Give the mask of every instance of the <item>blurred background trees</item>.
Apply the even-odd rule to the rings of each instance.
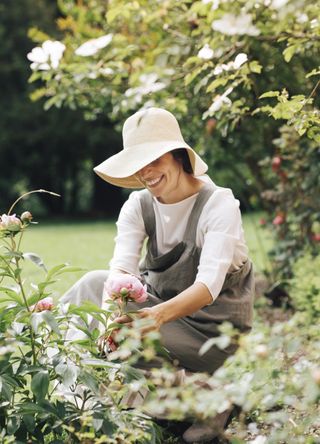
[[[0,49],[1,66],[0,71],[1,92],[0,101],[0,206],[4,209],[21,193],[28,190],[40,188],[49,189],[61,194],[61,199],[33,196],[32,208],[37,207],[36,214],[75,215],[82,213],[101,214],[115,217],[121,205],[121,193],[114,187],[104,184],[92,171],[92,167],[103,160],[109,153],[119,151],[121,144],[120,138],[105,115],[93,122],[84,121],[81,111],[51,108],[47,113],[43,108],[43,101],[31,101],[29,96],[33,88],[27,83],[30,72],[30,65],[26,56],[34,45],[28,36],[28,29],[33,26],[38,26],[57,38],[62,35],[57,30],[55,23],[60,14],[55,2],[44,0],[18,0],[14,2],[1,2],[0,7],[0,33],[3,44]]]

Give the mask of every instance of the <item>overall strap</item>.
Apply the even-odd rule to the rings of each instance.
[[[142,191],[141,190],[140,197],[141,213],[143,218],[144,223],[146,232],[149,237],[151,237],[155,230],[155,215],[153,205],[153,198],[150,192],[146,189]]]
[[[186,230],[184,236],[184,240],[187,241],[187,240],[195,242],[197,228],[200,216],[205,205],[210,197],[214,193],[215,188],[213,184],[206,183],[201,189],[195,202],[189,218]]]

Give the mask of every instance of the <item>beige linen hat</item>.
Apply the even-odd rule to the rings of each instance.
[[[137,112],[126,120],[123,127],[123,150],[107,159],[93,169],[104,180],[114,185],[127,188],[144,188],[143,183],[134,175],[141,169],[166,153],[175,149],[183,148],[187,149],[194,175],[196,176],[204,174],[208,168],[206,164],[184,140],[177,121],[173,114],[163,109],[153,107],[143,110]]]

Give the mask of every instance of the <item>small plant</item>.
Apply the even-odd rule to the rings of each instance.
[[[107,311],[88,302],[79,307],[70,305],[61,305],[50,296],[50,286],[64,273],[78,270],[66,264],[60,264],[48,270],[40,257],[34,253],[21,252],[21,241],[33,218],[28,210],[19,215],[11,213],[16,203],[23,197],[35,192],[48,192],[44,190],[37,190],[26,194],[17,200],[7,213],[2,215],[0,221],[0,366],[0,440],[5,443],[16,442],[56,442],[98,442],[157,443],[159,433],[148,417],[136,411],[126,411],[120,402],[127,390],[126,385],[140,374],[120,362],[111,362],[102,357],[97,345],[100,330],[89,330],[89,316],[95,318],[105,330],[116,307],[111,305]],[[38,283],[29,283],[23,275],[24,262],[30,260],[44,271],[44,279]],[[66,333],[71,327],[84,333],[84,339],[71,341],[66,339]]]

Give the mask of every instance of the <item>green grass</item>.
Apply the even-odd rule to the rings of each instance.
[[[69,287],[87,271],[95,269],[106,269],[111,258],[114,246],[115,226],[114,222],[107,222],[51,223],[40,224],[31,226],[24,235],[22,242],[21,248],[23,252],[31,252],[35,253],[41,257],[47,268],[50,268],[58,264],[67,263],[76,267],[81,267],[83,271],[63,274],[57,282],[51,287],[54,291],[60,294],[64,293]],[[24,270],[24,274],[30,282],[39,282],[44,272],[33,264],[27,261]]]
[[[83,271],[62,275],[59,281],[54,284],[52,288],[57,295],[64,293],[85,271],[96,269],[103,269],[108,268],[108,264],[112,256],[114,245],[115,223],[110,221],[100,222],[84,222],[72,223],[68,222],[50,223],[40,223],[29,228],[24,235],[21,247],[23,252],[32,252],[38,254],[44,262],[47,268],[63,263],[69,263],[70,265],[83,268]],[[269,267],[269,263],[266,252],[271,244],[271,238],[267,236],[266,230],[260,227],[258,221],[261,216],[260,214],[251,214],[243,216],[245,235],[250,251],[250,255],[255,265],[257,272]],[[30,282],[39,282],[44,272],[33,264],[27,261],[24,271],[24,276]]]

